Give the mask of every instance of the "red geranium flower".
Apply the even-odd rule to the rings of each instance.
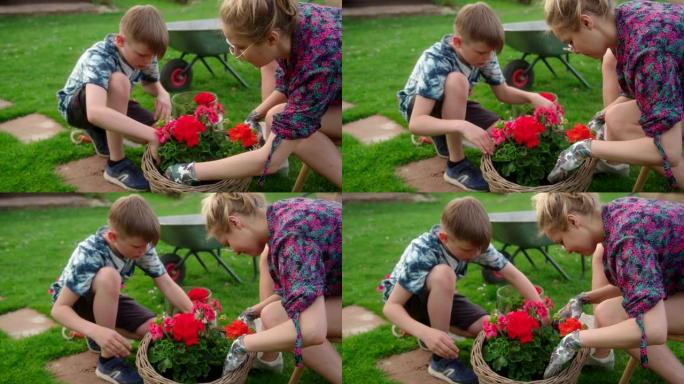
[[[577,123],[573,128],[565,132],[569,142],[572,143],[583,140],[593,138],[592,134],[588,127],[582,124]]]
[[[539,328],[539,322],[524,311],[516,311],[510,313],[507,317],[508,322],[507,327],[508,336],[513,339],[517,338],[522,345],[533,340],[533,329]]]
[[[204,324],[195,318],[194,314],[190,313],[182,313],[174,315],[173,334],[175,341],[183,341],[189,347],[198,343],[198,332],[204,330]]]
[[[194,102],[199,105],[204,105],[212,103],[216,100],[215,96],[211,93],[205,92],[201,92],[194,96]]]
[[[582,328],[582,324],[576,319],[571,317],[560,323],[559,324],[559,333],[561,337],[563,337],[570,333],[574,331]]]
[[[240,320],[235,320],[229,325],[225,326],[226,337],[233,339],[243,335],[253,333],[249,328],[246,323]]]
[[[193,116],[189,115],[182,115],[174,122],[172,134],[178,142],[185,142],[188,148],[192,148],[199,143],[199,135],[206,130],[205,124],[203,124]]]
[[[202,288],[193,288],[188,291],[188,296],[191,300],[192,301],[199,301],[205,303],[208,301],[209,293],[208,289]]]
[[[249,148],[257,143],[257,138],[255,134],[248,125],[243,123],[238,123],[235,127],[228,129],[228,134],[231,142],[236,142],[240,141],[244,148]]]
[[[531,116],[524,115],[526,116],[521,116],[515,119],[513,127],[512,137],[517,144],[523,144],[527,146],[527,148],[535,148],[539,143],[539,134],[544,132],[545,128],[543,125]]]

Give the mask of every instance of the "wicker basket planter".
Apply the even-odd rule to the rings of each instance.
[[[527,382],[516,381],[500,376],[489,367],[485,361],[482,354],[482,350],[485,339],[484,332],[480,332],[473,344],[471,355],[471,365],[481,384],[522,384],[526,383],[533,384],[569,384],[576,383],[589,353],[589,348],[582,348],[571,362],[568,368],[562,371],[557,375],[548,379],[538,380]]]
[[[177,382],[166,378],[156,372],[147,357],[149,346],[151,342],[151,337],[148,332],[141,342],[136,357],[136,364],[138,372],[143,379],[144,383],[149,384],[177,384]],[[241,367],[227,375],[206,384],[240,384],[244,383],[255,359],[257,353],[253,352],[248,354],[247,358]]]
[[[488,183],[491,192],[509,193],[520,192],[581,192],[585,191],[589,188],[597,161],[597,159],[592,158],[582,164],[579,169],[566,179],[555,184],[545,185],[535,187],[519,185],[512,182],[502,177],[495,168],[490,155],[483,154],[481,160],[481,170],[484,178]]]
[[[225,179],[217,181],[213,183],[204,183],[199,185],[191,186],[174,182],[163,175],[157,168],[148,146],[142,158],[142,169],[144,174],[150,185],[152,192],[172,193],[191,192],[237,192],[246,191],[250,184],[252,177],[232,179]]]

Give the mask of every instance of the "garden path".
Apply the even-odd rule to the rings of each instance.
[[[30,308],[23,308],[18,310],[1,315],[0,316],[0,330],[15,339],[19,339],[35,335],[44,332],[57,324],[42,314]]]
[[[343,329],[342,331],[343,337],[351,336],[370,331],[381,325],[386,324],[387,322],[372,312],[362,307],[354,305],[343,307],[342,314],[342,319]]]

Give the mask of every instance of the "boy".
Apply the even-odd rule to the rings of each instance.
[[[490,154],[494,152],[494,144],[487,132],[499,119],[496,114],[483,108],[478,102],[468,100],[473,85],[477,83],[481,75],[490,86],[499,101],[512,104],[525,103],[549,107],[553,104],[538,94],[523,91],[506,85],[495,54],[501,51],[504,41],[503,26],[494,12],[487,4],[481,2],[464,6],[455,18],[453,35],[446,35],[438,42],[423,52],[415,66],[403,90],[398,92],[400,111],[409,124],[410,132],[419,135],[431,135],[439,156],[448,158],[444,180],[465,190],[488,191],[488,186],[481,173],[464,155],[462,141],[464,137],[485,153]]]
[[[480,202],[470,196],[450,201],[442,213],[441,226],[437,225],[411,242],[389,276],[382,282],[385,304],[382,312],[393,323],[406,332],[418,338],[433,352],[428,368],[428,373],[447,382],[464,384],[477,383],[477,379],[472,370],[458,359],[459,350],[447,332],[451,331],[462,336],[475,337],[482,329],[482,321],[488,318],[486,311],[459,294],[455,288],[458,279],[464,277],[469,261],[497,271],[527,299],[537,301],[541,300],[532,283],[491,244],[491,226],[488,216]]]
[[[137,371],[124,362],[122,358],[130,354],[131,344],[127,339],[140,339],[147,333],[150,322],[154,320],[155,314],[132,299],[121,294],[121,287],[133,273],[136,265],[152,278],[155,284],[172,305],[185,313],[192,312],[192,303],[182,289],[169,277],[154,248],[160,236],[160,226],[155,214],[143,198],[135,195],[120,198],[112,205],[108,219],[109,226],[100,228],[96,233],[79,244],[71,256],[59,279],[51,287],[54,303],[51,314],[54,319],[66,327],[87,336],[88,348],[100,354],[95,373],[98,377],[113,383],[143,383]]]
[[[109,158],[103,175],[105,180],[132,191],[149,191],[149,184],[138,167],[125,157],[122,137],[127,136],[148,143],[155,157],[159,142],[152,126],[158,118],[167,120],[171,110],[170,97],[159,82],[158,58],[164,56],[168,43],[168,34],[165,23],[155,7],[147,5],[131,7],[121,19],[118,34],[109,34],[104,40],[95,44],[81,55],[64,88],[57,93],[59,111],[70,125],[85,129],[91,138],[97,154]],[[132,85],[140,81],[146,93],[156,97],[154,115],[130,98]]]

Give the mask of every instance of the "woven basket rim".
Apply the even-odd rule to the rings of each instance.
[[[136,364],[138,372],[143,379],[144,383],[149,384],[179,384],[170,379],[164,377],[155,371],[148,359],[147,355],[148,349],[151,343],[151,337],[148,332],[140,343],[136,357]],[[229,374],[218,379],[207,383],[197,383],[200,384],[226,384],[243,383],[252,367],[254,360],[256,356],[256,352],[249,352],[245,361],[239,368]]]
[[[582,192],[587,191],[591,183],[595,167],[598,159],[594,158],[584,161],[580,168],[566,179],[554,184],[539,186],[535,187],[519,185],[502,177],[495,168],[492,160],[491,155],[483,154],[481,160],[480,166],[483,176],[489,185],[491,192],[500,192],[504,193],[517,192]]]
[[[482,355],[482,348],[484,344],[485,336],[482,330],[475,339],[471,352],[471,365],[481,384],[564,384],[575,383],[578,379],[589,353],[589,348],[585,347],[580,350],[567,368],[551,378],[526,382],[512,380],[499,375],[491,369],[485,361]]]
[[[149,144],[145,149],[141,163],[141,167],[144,174],[150,185],[152,192],[172,193],[189,192],[243,192],[248,190],[252,177],[240,178],[232,178],[220,180],[213,183],[204,184],[193,186],[177,183],[172,181],[167,178],[158,170],[151,153]]]

